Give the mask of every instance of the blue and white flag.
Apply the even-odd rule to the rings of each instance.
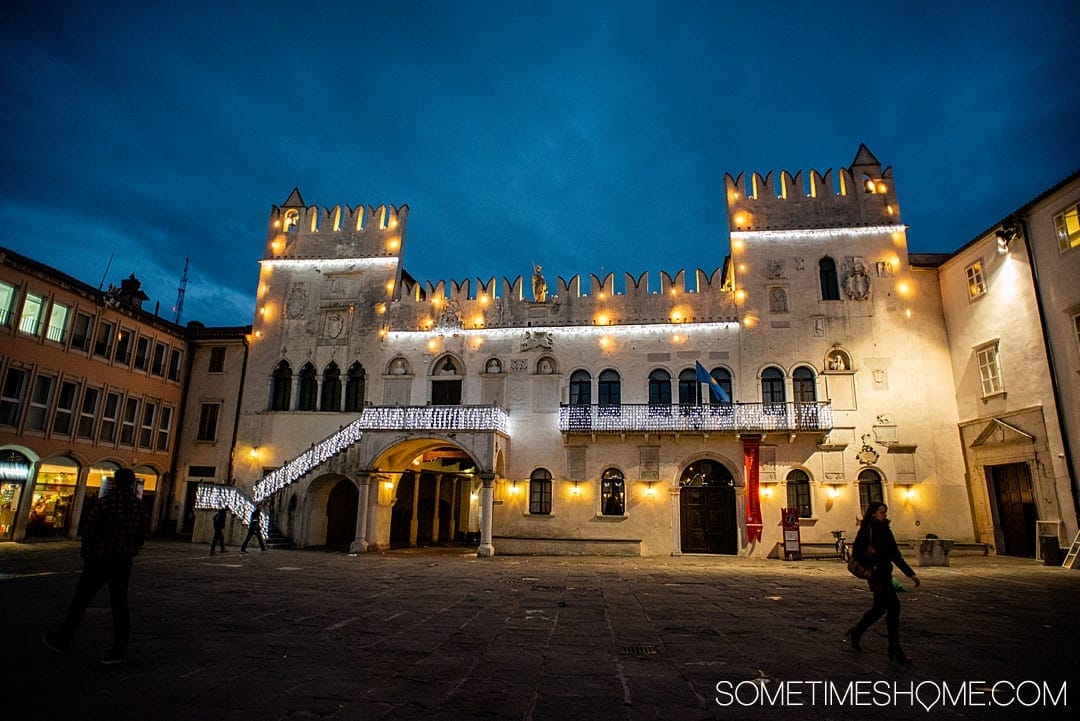
[[[698,383],[708,383],[712,399],[716,402],[731,403],[731,399],[723,387],[709,373],[699,361],[696,364],[696,372]]]

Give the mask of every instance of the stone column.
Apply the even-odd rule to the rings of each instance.
[[[437,473],[435,477],[434,502],[434,509],[432,527],[432,539],[433,545],[438,545],[440,530],[440,524],[439,511],[441,492],[441,485],[444,473]]]
[[[479,557],[489,557],[495,555],[495,550],[492,544],[492,522],[494,481],[495,475],[489,472],[484,472],[479,475],[482,482],[481,497],[481,541],[477,553]]]
[[[361,553],[368,551],[367,530],[368,508],[370,483],[372,479],[370,473],[366,471],[360,471],[357,476],[357,480],[359,489],[355,536],[353,541],[350,545],[350,552]]]
[[[418,507],[421,478],[420,473],[414,474],[412,508],[412,512],[410,524],[409,547],[416,547],[418,536]]]

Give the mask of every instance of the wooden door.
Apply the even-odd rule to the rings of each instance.
[[[734,488],[727,486],[686,486],[680,490],[681,550],[686,553],[710,553],[735,555],[738,551],[735,494]]]
[[[1029,467],[1024,463],[1009,464],[989,467],[992,486],[997,508],[998,523],[1005,548],[998,548],[1000,554],[1027,557],[1035,557],[1035,539],[1037,512]]]

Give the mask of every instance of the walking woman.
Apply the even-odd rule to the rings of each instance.
[[[888,659],[910,666],[912,661],[901,648],[899,638],[900,602],[892,583],[893,563],[918,586],[921,580],[902,557],[890,527],[885,504],[874,500],[868,505],[852,548],[852,555],[866,567],[874,569],[868,582],[873,595],[873,606],[845,635],[854,650],[861,651],[860,639],[869,627],[885,614],[888,636]]]

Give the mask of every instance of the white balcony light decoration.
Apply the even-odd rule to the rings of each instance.
[[[784,240],[790,240],[802,238],[826,238],[871,236],[906,230],[905,224],[839,228],[786,230],[731,231],[730,236],[733,241],[737,239]]]
[[[650,324],[559,326],[533,326],[529,327],[466,329],[455,331],[455,335],[489,337],[487,338],[510,337],[519,337],[525,331],[544,331],[569,336],[635,335],[640,336],[650,336],[669,335],[676,326],[680,335],[689,335],[696,331],[715,332],[718,327],[736,328],[739,324],[735,319],[705,323],[694,322],[688,323],[674,323],[667,321]],[[387,332],[386,337],[390,340],[403,340],[411,338],[439,335],[438,331],[431,329],[426,330],[392,330]]]
[[[373,269],[382,267],[390,268],[398,264],[397,257],[373,257],[375,258],[327,259],[279,258],[262,259],[258,262],[263,265],[274,267],[282,267],[287,266],[291,269],[312,269],[317,268],[324,271],[336,271],[366,268]]]
[[[565,405],[560,407],[559,429],[563,432],[606,433],[649,432],[735,432],[802,431],[813,432],[830,430],[833,425],[831,404],[827,402],[811,403],[788,403],[779,404],[746,403],[703,405],[658,405],[636,404],[575,406]]]

